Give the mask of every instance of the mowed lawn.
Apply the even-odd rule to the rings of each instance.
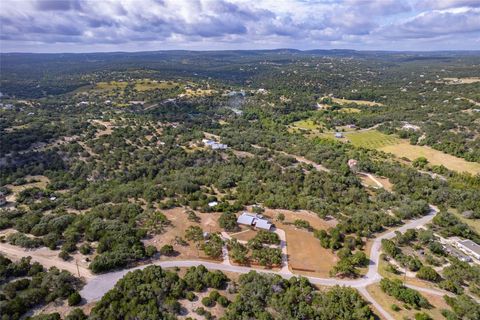
[[[353,145],[357,147],[361,147],[373,149],[377,149],[385,146],[399,144],[402,140],[392,135],[388,135],[380,132],[376,130],[371,130],[367,131],[363,131],[353,132],[344,133],[345,138],[349,140]]]

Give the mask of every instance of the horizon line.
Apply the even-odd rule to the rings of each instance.
[[[480,53],[480,49],[473,49],[431,50],[385,50],[379,49],[363,50],[344,48],[337,48],[323,49],[319,48],[311,49],[281,48],[270,49],[269,47],[264,49],[215,49],[211,50],[181,49],[168,49],[156,50],[134,51],[95,51],[83,52],[79,51],[75,52],[64,52],[60,51],[56,52],[40,52],[18,51],[12,51],[4,52],[0,51],[0,54],[89,54],[112,53],[134,53],[177,52],[213,52],[252,51],[279,51],[283,50],[288,51],[308,52],[315,51],[347,51],[373,53],[377,52],[384,53],[437,53],[442,52],[446,53],[451,52],[471,52]]]

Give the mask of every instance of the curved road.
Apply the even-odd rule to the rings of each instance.
[[[81,295],[89,302],[100,299],[104,294],[114,286],[116,282],[129,272],[135,270],[142,269],[150,265],[157,265],[165,268],[176,267],[189,267],[203,265],[208,269],[226,271],[240,273],[247,273],[253,270],[259,272],[277,274],[287,279],[297,275],[287,271],[284,267],[280,272],[269,270],[257,269],[248,267],[231,265],[227,262],[221,263],[216,263],[198,260],[181,260],[177,261],[157,261],[150,264],[130,269],[98,275],[90,279],[87,279],[87,283],[81,291]],[[329,286],[339,285],[357,288],[364,297],[371,302],[374,307],[380,312],[385,319],[393,320],[393,317],[376,302],[366,290],[367,286],[376,282],[380,281],[381,277],[378,271],[378,266],[380,258],[381,241],[384,239],[390,239],[394,237],[396,231],[404,232],[408,229],[416,228],[424,225],[431,221],[438,211],[437,207],[430,205],[431,210],[429,214],[418,219],[412,221],[394,230],[388,232],[376,238],[373,243],[370,254],[370,263],[366,275],[358,279],[352,280],[345,280],[329,278],[323,278],[307,276],[306,278],[312,283],[320,285]],[[418,290],[439,295],[445,294],[444,292],[437,290],[418,287],[414,288]]]

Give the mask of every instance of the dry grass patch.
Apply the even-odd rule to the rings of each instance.
[[[446,84],[470,84],[480,82],[480,77],[473,77],[457,78],[451,77],[453,78],[443,78]]]
[[[295,211],[276,209],[278,210],[269,209],[265,209],[265,215],[271,218],[277,227],[285,231],[286,236],[289,267],[291,271],[296,273],[310,276],[329,277],[329,272],[337,262],[338,258],[329,250],[321,247],[319,240],[314,237],[313,233],[306,230],[296,228],[293,224],[295,220],[300,219],[308,221],[313,228],[318,229],[327,229],[335,226],[338,222],[334,219],[327,221],[322,219],[312,212],[304,210]],[[283,213],[285,217],[284,222],[274,221],[279,213]]]
[[[255,237],[257,233],[257,230],[255,230],[247,226],[241,226],[241,230],[230,235],[234,238],[240,241],[247,241],[247,242]]]
[[[141,80],[139,80],[135,82],[135,89],[140,92],[148,91],[158,89],[172,89],[178,86],[179,86],[179,84],[175,82],[169,81],[160,81],[145,79]]]
[[[467,172],[474,175],[480,173],[480,163],[473,162],[469,162],[463,159],[439,151],[427,146],[411,145],[408,141],[403,141],[397,144],[382,146],[379,150],[389,153],[391,153],[398,157],[405,157],[413,161],[414,160],[419,157],[425,157],[432,165],[442,165],[451,170],[459,172]]]
[[[292,272],[308,276],[329,277],[329,272],[337,262],[338,258],[329,250],[324,248],[320,245],[320,241],[313,236],[313,233],[302,230],[299,230],[290,225],[282,228],[286,233],[289,267]]]
[[[128,84],[128,82],[120,81],[111,81],[109,82],[100,82],[96,84],[95,89],[95,90],[104,91],[110,91],[119,90],[123,91],[126,87]]]
[[[337,98],[332,98],[332,101],[336,103],[341,105],[350,104],[354,104],[366,106],[383,106],[383,104],[381,103],[363,100],[353,100]]]
[[[367,290],[374,299],[388,312],[396,319],[401,320],[406,318],[413,319],[415,314],[419,312],[424,312],[430,315],[434,319],[443,319],[443,316],[441,314],[441,309],[450,309],[444,300],[443,297],[429,294],[422,292],[421,293],[429,302],[433,307],[430,309],[415,310],[415,309],[408,310],[403,307],[403,303],[392,297],[383,292],[378,284],[373,284],[369,286],[368,285]],[[394,303],[402,309],[398,311],[393,311],[391,307]]]
[[[217,93],[217,91],[212,89],[202,89],[198,88],[196,89],[186,89],[184,94],[187,96],[195,97],[210,96],[216,93]]]
[[[343,108],[339,110],[338,111],[338,112],[343,113],[360,113],[361,111],[360,109],[356,108],[351,108],[345,107],[347,108]]]
[[[16,200],[17,195],[24,190],[29,188],[33,188],[36,187],[44,190],[50,181],[48,177],[41,175],[35,175],[31,176],[29,175],[24,178],[28,181],[27,182],[26,184],[16,186],[11,184],[6,185],[4,186],[8,188],[13,192],[6,197],[6,198],[8,202],[15,202]]]
[[[457,209],[450,208],[448,211],[455,215],[458,218],[464,223],[468,225],[474,230],[478,233],[480,233],[480,219],[469,219],[464,217],[459,213]]]

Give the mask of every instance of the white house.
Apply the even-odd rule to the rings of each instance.
[[[237,222],[239,224],[253,226],[260,229],[266,230],[270,231],[273,225],[267,220],[263,218],[263,216],[246,212],[244,212],[238,217]]]
[[[224,150],[228,148],[229,147],[225,144],[222,144],[212,140],[204,139],[201,141],[203,142],[205,146],[209,147],[213,150]]]

